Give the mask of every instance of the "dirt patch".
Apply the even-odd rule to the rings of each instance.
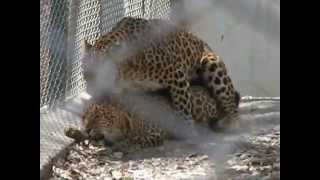
[[[125,154],[121,152],[113,152],[110,147],[105,146],[102,142],[86,141],[70,145],[66,156],[57,160],[52,167],[52,179],[240,179],[280,179],[280,131],[279,124],[273,127],[266,129],[260,129],[250,134],[242,135],[231,135],[222,134],[221,137],[209,138],[203,142],[204,147],[199,146],[194,143],[171,141],[158,148],[149,148],[133,153]],[[233,136],[239,137],[229,142],[227,139],[232,139]],[[228,144],[231,149],[222,148]],[[225,153],[221,153],[221,149],[227,150]],[[213,145],[210,149],[210,138]],[[220,138],[220,143],[216,140]]]

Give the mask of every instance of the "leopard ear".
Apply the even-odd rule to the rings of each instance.
[[[84,44],[86,49],[91,49],[93,46],[90,44],[89,44],[87,40],[84,40]]]
[[[84,40],[82,40],[80,46],[80,58],[82,61],[88,58],[85,58],[89,55],[91,50],[93,46],[91,44],[90,45],[86,39]]]
[[[92,73],[93,62],[91,55],[92,57],[92,50],[93,46],[90,44],[89,44],[87,40],[83,40],[82,42],[81,40],[80,51],[80,59],[81,65],[83,72],[84,78],[87,82],[88,81],[91,79]]]

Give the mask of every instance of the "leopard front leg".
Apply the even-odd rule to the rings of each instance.
[[[186,74],[182,72],[184,71],[177,70],[174,74],[174,78],[173,82],[169,84],[169,90],[173,105],[175,109],[179,116],[186,120],[189,125],[191,125],[191,126],[193,130],[195,126],[192,114],[192,99],[191,95],[190,84],[186,77]],[[194,130],[193,134],[197,134]]]
[[[71,127],[64,129],[64,134],[68,137],[73,139],[77,142],[79,142],[89,138],[89,136],[86,132],[82,131],[79,129]]]
[[[137,151],[142,149],[145,148],[155,147],[160,146],[164,143],[164,138],[165,140],[164,134],[160,133],[151,133],[143,132],[145,133],[135,134],[130,134],[127,138],[122,141],[118,142],[112,146],[113,151],[114,150],[121,151],[125,153],[129,153]]]
[[[240,99],[240,95],[235,89],[231,80],[230,76],[227,72],[227,69],[222,59],[218,56],[213,53],[208,53],[203,56],[201,61],[201,65],[203,72],[202,77],[204,81],[206,86],[210,91],[212,96],[216,99],[219,106],[219,110],[220,118],[224,121],[231,121],[229,122],[236,121],[226,117],[232,117],[232,119],[238,119],[234,117],[236,117],[238,113],[238,108]]]
[[[164,142],[164,138],[162,134],[158,133],[154,134],[155,133],[146,133],[148,134],[137,135],[130,138],[132,143],[135,144],[139,144],[139,145],[141,148],[145,148],[161,146]]]

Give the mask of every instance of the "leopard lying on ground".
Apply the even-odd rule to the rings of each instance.
[[[85,110],[82,117],[82,121],[84,128],[83,130],[79,130],[74,128],[69,128],[65,130],[65,135],[78,141],[82,141],[86,139],[95,140],[103,140],[108,145],[118,150],[125,151],[133,146],[138,148],[155,147],[161,145],[165,139],[170,139],[170,135],[155,125],[146,121],[144,121],[134,114],[127,111],[121,106],[119,102],[113,99],[111,100],[100,99],[100,100],[90,103]]]
[[[82,117],[82,121],[84,126],[84,131],[70,128],[65,132],[67,136],[76,140],[77,141],[81,141],[87,139],[93,139],[95,140],[104,139],[106,143],[116,148],[123,150],[128,149],[131,147],[142,148],[151,147],[155,147],[163,144],[166,139],[175,139],[174,132],[169,132],[157,126],[154,122],[143,119],[143,117],[137,115],[124,108],[122,104],[118,102],[116,98],[100,99],[89,103],[84,112]],[[194,115],[196,123],[206,124],[210,120],[217,119],[217,113],[215,100],[211,98],[206,88],[198,86],[191,86],[192,100],[192,104],[199,107],[191,113]],[[168,108],[172,108],[172,104],[169,99],[167,99],[161,95],[156,95],[156,100],[163,101]]]
[[[224,117],[231,117],[228,119],[237,119],[232,117],[237,117],[240,95],[234,87],[225,65],[221,58],[214,53],[207,44],[195,35],[164,20],[156,19],[149,20],[129,17],[125,17],[115,25],[110,32],[102,36],[91,46],[86,40],[84,43],[84,51],[83,66],[85,79],[88,81],[95,79],[94,69],[109,60],[115,59],[118,72],[116,81],[117,86],[127,90],[150,91],[164,89],[168,89],[175,109],[186,119],[193,123],[192,112],[198,108],[197,106],[193,107],[191,101],[190,82],[196,79],[201,80],[203,84],[210,92],[211,97],[215,98],[221,116],[220,119],[227,119]]]

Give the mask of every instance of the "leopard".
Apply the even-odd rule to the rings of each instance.
[[[215,99],[216,101],[221,120],[227,122],[231,122],[238,118],[238,110],[240,98],[240,93],[234,87],[233,82],[223,59],[212,50],[207,43],[193,33],[186,29],[175,25],[166,20],[160,19],[147,19],[132,17],[124,17],[107,33],[100,36],[95,42],[91,44],[86,40],[82,41],[82,51],[84,55],[82,59],[83,73],[86,81],[92,81],[96,76],[94,71],[94,67],[102,66],[105,62],[112,61],[117,69],[117,76],[116,80],[118,88],[124,91],[155,91],[164,89],[168,90],[175,110],[193,125],[195,122],[192,112],[198,109],[197,105],[193,106],[192,101],[192,96],[190,88],[192,81],[200,81],[202,85],[208,89],[211,97]]]
[[[85,109],[81,118],[84,129],[79,129],[72,127],[65,128],[65,135],[68,137],[73,139],[77,142],[88,140],[98,141],[101,140],[108,146],[117,151],[127,152],[134,150],[151,147],[156,147],[162,145],[165,139],[171,139],[174,137],[156,125],[156,124],[144,120],[135,114],[126,110],[123,106],[116,98],[105,100],[107,99],[102,99],[96,100],[87,104]]]
[[[124,152],[130,152],[130,150],[136,150],[144,148],[157,147],[163,145],[165,140],[178,140],[179,138],[175,137],[174,132],[171,132],[160,127],[154,122],[144,119],[144,117],[126,109],[122,103],[116,97],[102,98],[100,97],[87,103],[82,116],[82,123],[84,127],[83,131],[73,128],[69,128],[65,130],[65,135],[77,141],[78,142],[86,139],[95,140],[103,140],[108,145],[116,150],[120,150]],[[218,113],[215,100],[210,95],[207,89],[201,86],[191,86],[192,98],[192,104],[199,106],[192,113],[197,124],[206,124],[213,119],[217,120],[218,116]],[[173,105],[170,100],[166,95],[160,93],[158,94],[148,94],[149,96],[153,96],[155,100],[162,101],[167,108],[172,108]]]

